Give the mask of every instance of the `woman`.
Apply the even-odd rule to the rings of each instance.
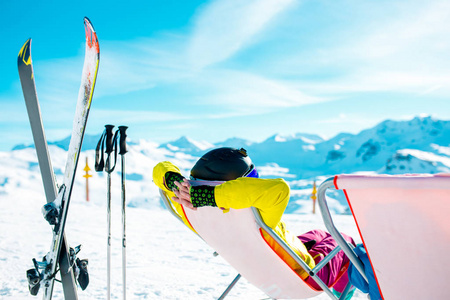
[[[221,185],[213,186],[205,185],[193,186],[182,176],[179,168],[169,162],[162,162],[155,166],[153,173],[153,180],[157,186],[169,194],[177,211],[185,222],[187,226],[194,230],[186,219],[181,206],[193,209],[204,206],[216,206],[223,210],[253,207],[258,209],[264,222],[276,232],[303,260],[311,269],[338,245],[327,231],[313,230],[297,237],[290,233],[281,219],[289,200],[290,188],[283,179],[261,179],[245,149],[224,148],[213,149],[201,157],[191,170],[191,178],[195,180],[223,181]],[[341,250],[318,274],[325,284],[333,287],[337,294],[342,293],[348,281],[347,268],[349,260]],[[280,255],[286,257],[286,261],[312,288],[321,289],[294,260],[288,261],[287,255],[283,255],[282,250],[274,241],[266,240],[273,249]],[[343,235],[350,242],[354,244],[352,237]]]

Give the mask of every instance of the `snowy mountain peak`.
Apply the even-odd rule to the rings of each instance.
[[[230,138],[222,142],[215,144],[215,147],[231,147],[239,149],[240,148],[245,148],[252,145],[254,143],[248,140],[240,138],[235,138]]]
[[[439,120],[431,116],[427,116],[419,116],[412,119],[403,121],[399,121],[387,120],[382,122],[375,127],[378,131],[383,132],[387,127],[392,131],[404,131],[420,129],[423,130],[435,128],[442,128],[443,124],[449,122]]]
[[[300,133],[295,135],[295,138],[303,140],[305,143],[314,144],[319,143],[324,141],[324,140],[321,136],[313,134],[310,134]]]
[[[439,120],[430,115],[426,114],[422,114],[420,115],[415,117],[410,121],[414,123],[415,122],[419,124],[421,123],[425,124],[427,123],[438,122]]]
[[[196,141],[185,136],[183,136],[178,139],[174,141],[166,143],[160,145],[160,148],[165,148],[171,151],[180,151],[190,153],[204,152],[206,150],[214,147],[214,145],[208,142],[204,141]]]
[[[100,138],[101,134],[95,135],[93,135],[85,134],[83,139],[82,150],[82,151],[95,149]],[[71,137],[69,136],[65,138],[60,140],[54,141],[50,141],[49,140],[48,145],[53,145],[67,151],[69,147]],[[27,148],[34,148],[34,144],[30,144],[28,145],[24,144],[20,144],[13,147],[12,150],[19,150]]]
[[[300,141],[306,144],[314,144],[325,141],[324,140],[324,139],[319,136],[314,134],[296,133],[297,134],[285,135],[276,134],[263,141],[266,142],[276,142],[281,143],[295,141]]]
[[[278,134],[275,135],[268,139],[269,140],[273,140],[275,142],[285,142],[291,140],[292,140],[292,136],[285,136]]]
[[[395,151],[406,147],[416,149],[420,149],[430,151],[430,145],[433,143],[444,146],[448,145],[450,142],[450,121],[437,120],[429,116],[424,116],[420,117],[416,117],[410,120],[400,121],[387,120],[382,122],[374,127],[363,131],[348,140],[361,144],[360,146],[367,143],[394,148]]]

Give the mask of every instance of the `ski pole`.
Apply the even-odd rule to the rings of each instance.
[[[127,135],[126,134],[127,126],[119,126],[120,139],[119,144],[119,153],[121,156],[121,175],[122,185],[121,183],[122,191],[122,269],[123,291],[123,299],[126,300],[126,211],[125,176],[125,154],[127,153],[126,144],[126,139]]]
[[[110,300],[111,290],[110,286],[111,260],[111,174],[114,169],[116,165],[117,157],[117,130],[113,137],[113,131],[114,125],[105,125],[105,129],[97,145],[95,153],[95,170],[98,172],[106,171],[108,173],[107,178],[107,247],[107,299]],[[115,164],[111,165],[111,153],[114,152],[114,163]],[[104,152],[106,155],[106,162],[105,164],[104,157]]]
[[[107,229],[107,299],[109,300],[111,291],[110,284],[111,257],[111,173],[113,169],[111,166],[111,158],[110,156],[113,150],[113,131],[114,125],[105,125],[105,131],[106,135],[105,140],[105,152],[107,155],[105,167],[105,171],[107,172]]]

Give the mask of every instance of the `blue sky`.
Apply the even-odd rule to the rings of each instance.
[[[129,125],[129,138],[136,140],[143,138],[160,143],[172,140],[184,135],[200,141],[218,142],[234,136],[259,142],[276,133],[287,135],[303,132],[331,137],[340,132],[356,133],[387,119],[401,120],[424,114],[450,120],[450,1],[427,1],[296,0],[136,1],[78,1],[74,4],[64,1],[7,1],[0,1],[1,28],[0,67],[0,152],[20,143],[31,144],[32,138],[17,70],[17,54],[25,41],[32,37],[32,54],[37,90],[48,141],[58,140],[70,135],[84,59],[84,37],[83,16],[89,17],[97,32],[100,43],[100,64],[91,112],[86,132],[90,134],[102,133],[104,124]]]

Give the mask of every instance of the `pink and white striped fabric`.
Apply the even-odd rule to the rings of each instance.
[[[424,299],[449,299],[448,286],[450,282],[450,174],[440,174],[436,175],[380,175],[372,176],[350,175],[340,175],[335,177],[334,182],[336,189],[344,190],[374,270],[380,289],[385,300]]]

